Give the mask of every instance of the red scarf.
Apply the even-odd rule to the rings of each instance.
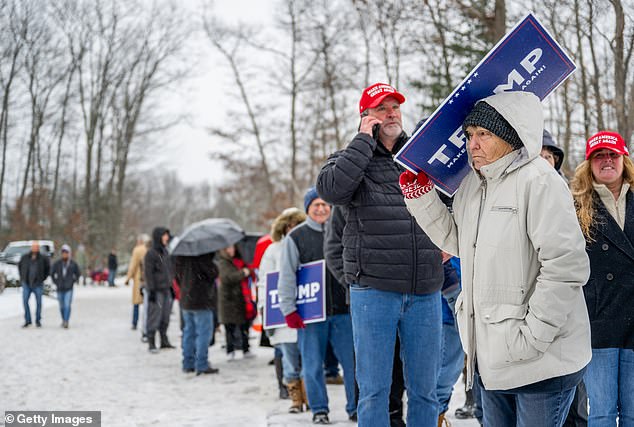
[[[241,282],[241,288],[243,296],[245,303],[245,316],[247,321],[254,320],[257,314],[255,304],[251,298],[251,291],[249,287],[249,277],[245,277]],[[241,259],[237,258],[233,258],[233,262],[234,266],[240,270],[247,267],[246,263]]]

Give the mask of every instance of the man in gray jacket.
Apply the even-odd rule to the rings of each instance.
[[[297,280],[296,273],[302,264],[324,259],[324,226],[330,215],[330,206],[318,196],[315,188],[310,188],[305,196],[304,203],[308,217],[305,222],[297,226],[283,239],[280,260],[280,270],[278,288],[280,308],[286,319],[287,325],[298,330],[298,338],[308,402],[313,414],[313,424],[329,424],[329,407],[323,366],[328,342],[332,345],[335,355],[341,364],[344,372],[344,384],[347,402],[346,411],[351,420],[357,420],[352,329],[351,321],[345,295],[345,289],[338,283],[329,270],[325,271],[325,292],[327,317],[325,321],[305,325],[297,310],[296,302],[297,296]]]

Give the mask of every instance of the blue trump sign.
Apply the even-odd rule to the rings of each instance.
[[[466,149],[466,138],[461,126],[468,113],[478,100],[494,94],[506,91],[530,91],[543,100],[565,80],[576,68],[575,64],[531,13],[510,31],[482,60],[431,116],[425,122],[394,158],[405,167],[415,173],[423,170],[441,191],[452,196],[457,190],[462,180],[470,171]]]
[[[322,260],[301,265],[296,274],[297,280],[297,296],[296,303],[298,312],[306,324],[324,321],[326,319],[325,278],[325,261]],[[266,302],[263,315],[263,329],[269,329],[281,327],[286,325],[284,316],[279,307],[278,288],[279,272],[267,273],[266,280]]]

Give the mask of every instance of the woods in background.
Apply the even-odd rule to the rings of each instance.
[[[409,96],[403,110],[406,131],[432,111],[526,11],[531,10],[575,60],[579,70],[546,100],[547,127],[566,153],[563,169],[569,174],[583,157],[584,140],[599,129],[615,129],[630,143],[634,129],[634,4],[628,0],[556,0],[517,2],[498,0],[315,0],[271,0],[273,19],[258,26],[231,23],[216,13],[212,2],[201,4],[197,14],[188,13],[174,1],[62,1],[0,0],[0,234],[5,240],[43,236],[84,244],[93,260],[103,256],[113,246],[131,247],[135,234],[161,222],[177,232],[189,223],[207,216],[229,216],[248,229],[261,228],[282,208],[297,204],[330,153],[343,147],[358,127],[358,89],[374,81],[385,81]],[[219,187],[182,185],[175,173],[150,166],[163,131],[182,118],[164,101],[196,66],[186,43],[195,38],[219,58],[213,66],[226,68],[230,76],[209,102],[225,105],[225,126],[210,129],[211,155],[222,167],[209,173],[224,176]],[[140,173],[136,165],[145,162],[151,171]]]

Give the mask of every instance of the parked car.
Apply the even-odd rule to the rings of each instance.
[[[10,242],[0,254],[0,273],[4,274],[7,287],[17,287],[21,286],[17,265],[23,255],[31,251],[32,240],[26,240],[24,241],[16,241]],[[40,253],[49,257],[52,259],[55,252],[55,244],[50,240],[39,240],[40,248]],[[49,276],[44,283],[44,290],[45,294],[49,294],[53,289],[53,283]]]
[[[0,262],[17,265],[23,255],[30,252],[33,240],[29,240],[27,241],[16,241],[10,242],[0,254]],[[55,247],[54,242],[47,240],[39,240],[40,248],[40,252],[44,255],[48,255],[51,259],[54,255]]]

